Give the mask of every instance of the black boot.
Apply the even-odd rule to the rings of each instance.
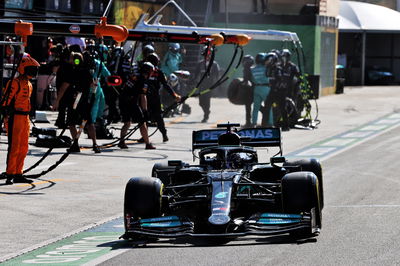
[[[128,149],[128,147],[124,141],[120,141],[118,145],[119,148],[122,149]]]
[[[168,142],[169,140],[168,136],[166,135],[168,134],[163,134],[163,142]]]
[[[80,152],[80,148],[78,143],[76,140],[67,151],[71,153],[78,153]]]
[[[11,175],[4,173],[2,173],[2,178],[3,176],[6,180],[5,184],[8,185],[12,185],[13,183],[13,179],[15,175]]]
[[[13,179],[13,182],[16,183],[29,183],[27,184],[33,183],[33,180],[31,180],[26,178],[21,175],[15,175]]]
[[[202,123],[207,123],[209,118],[209,113],[205,113],[203,118],[201,122]]]
[[[169,138],[168,138],[166,130],[164,129],[165,130],[161,131],[163,139],[163,142],[165,142],[169,141]]]
[[[101,151],[98,145],[93,145],[93,151],[96,153],[101,153]]]

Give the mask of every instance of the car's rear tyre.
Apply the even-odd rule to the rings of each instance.
[[[135,219],[157,217],[161,216],[161,200],[163,185],[159,179],[150,177],[135,177],[130,179],[126,186],[124,200],[124,221],[125,229],[127,229],[127,222],[130,216]]]
[[[317,176],[318,180],[318,187],[320,202],[321,210],[323,209],[324,205],[323,181],[322,167],[319,161],[319,160],[313,158],[311,159],[302,159],[290,161],[285,162],[283,166],[283,167],[288,166],[299,166],[302,172],[303,171],[308,171],[312,172]]]
[[[285,213],[294,214],[298,214],[306,212],[308,213],[312,213],[312,226],[309,228],[295,232],[292,235],[296,237],[311,237],[317,234],[322,225],[322,215],[320,206],[320,202],[318,190],[318,180],[315,174],[311,172],[293,172],[285,175],[282,179],[282,206]]]
[[[153,165],[151,176],[160,179],[164,185],[168,185],[170,182],[170,180],[169,175],[173,173],[175,171],[176,167],[174,166],[168,166],[168,163],[157,163]]]

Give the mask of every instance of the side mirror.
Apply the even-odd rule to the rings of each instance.
[[[119,76],[114,75],[112,76],[108,76],[106,81],[108,86],[120,86],[122,83],[122,78]]]

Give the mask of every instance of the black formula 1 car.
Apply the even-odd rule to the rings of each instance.
[[[158,163],[153,166],[152,177],[135,177],[130,179],[126,186],[124,206],[124,214],[125,234],[121,237],[132,240],[147,238],[173,238],[186,236],[215,237],[229,238],[247,235],[274,235],[288,233],[297,238],[309,238],[319,234],[321,227],[323,200],[322,169],[320,163],[314,159],[289,161],[282,157],[280,128],[251,128],[238,131],[234,129],[240,124],[221,124],[225,129],[202,130],[193,132],[193,151],[200,149],[198,155],[199,165],[190,165],[181,161],[170,161],[166,164]],[[266,163],[259,163],[257,153],[254,147],[278,147],[280,152]]]

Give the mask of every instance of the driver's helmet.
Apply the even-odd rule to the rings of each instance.
[[[228,133],[221,134],[218,138],[218,145],[239,145],[241,144],[240,140],[240,136],[237,134],[233,132],[226,132]]]
[[[245,167],[246,164],[254,161],[254,156],[248,153],[244,152],[231,152],[227,157],[227,164],[228,168],[238,169],[241,168]]]
[[[236,153],[231,153],[227,158],[227,167],[235,169],[242,168],[243,166],[242,158],[241,158],[240,154]]]

